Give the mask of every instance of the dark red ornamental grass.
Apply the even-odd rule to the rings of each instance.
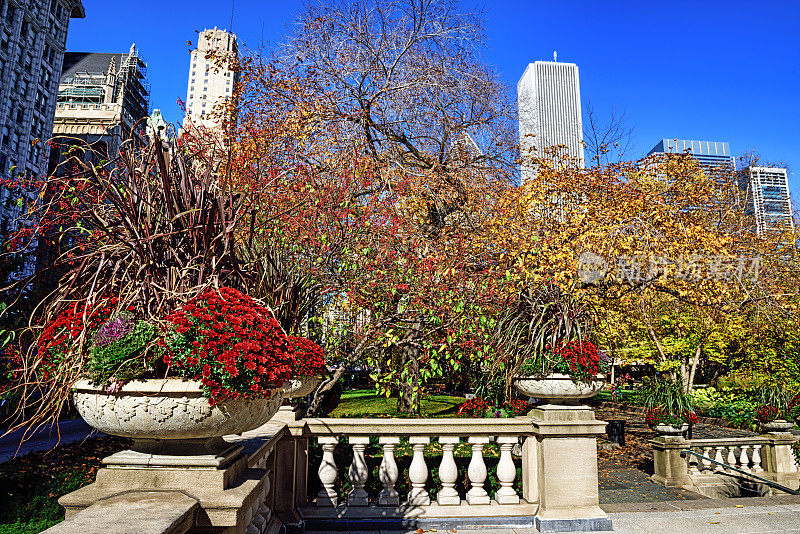
[[[292,358],[288,338],[269,310],[238,290],[229,288],[209,288],[166,317],[171,327],[159,343],[165,349],[163,360],[169,367],[169,373],[185,378],[200,380],[211,405],[230,399],[268,397],[273,389],[279,387],[292,376]]]
[[[293,362],[293,377],[315,377],[321,375],[325,369],[325,364],[323,350],[319,345],[309,339],[297,336],[288,335],[289,347]]]

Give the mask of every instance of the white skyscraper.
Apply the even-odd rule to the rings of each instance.
[[[794,225],[788,181],[787,169],[776,167],[758,167],[752,166],[741,171],[740,187],[746,190],[747,200],[747,210],[754,216],[757,233],[761,236],[768,231],[794,230]]]
[[[222,116],[217,112],[225,101],[231,97],[239,76],[234,66],[239,53],[235,34],[216,28],[199,32],[197,48],[191,52],[188,87],[187,91],[185,128],[192,126],[203,126],[210,129],[216,129],[221,126]]]
[[[575,64],[570,63],[538,61],[528,65],[518,84],[518,94],[520,145],[523,159],[522,174],[523,181],[535,170],[524,163],[525,157],[536,156],[543,157],[545,148],[563,144],[566,148],[562,153],[571,157],[580,168],[584,167],[584,153],[578,68]]]

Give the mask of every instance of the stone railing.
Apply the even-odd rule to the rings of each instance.
[[[61,498],[68,520],[51,529],[51,533],[129,532],[257,534],[277,533],[288,524],[296,524],[308,530],[367,530],[429,527],[439,529],[469,526],[534,526],[542,532],[611,530],[611,521],[599,507],[596,436],[605,432],[605,422],[597,421],[589,407],[544,405],[533,410],[529,416],[507,419],[297,419],[284,411],[265,426],[239,436],[226,436],[227,446],[212,454],[189,456],[148,455],[127,450],[105,459],[94,483]],[[395,452],[399,446],[411,447],[408,492],[401,489]],[[498,451],[495,480],[489,481],[485,451],[491,442]],[[425,457],[425,447],[434,444],[441,447],[441,457]],[[346,470],[349,487],[346,493],[336,479]],[[348,460],[346,465],[335,465],[342,448]],[[465,479],[459,479],[458,463],[467,463]],[[368,466],[375,467],[380,455],[376,480],[371,480]],[[487,491],[487,482],[495,482],[496,491]],[[436,486],[429,473],[438,470]],[[457,448],[467,454],[457,458]],[[366,488],[377,487],[371,496]],[[522,473],[517,481],[518,463]]]
[[[346,506],[369,506],[370,500],[364,488],[368,475],[365,451],[371,437],[376,438],[383,453],[379,476],[383,489],[374,501],[377,506],[396,507],[403,502],[409,505],[426,506],[432,503],[427,489],[429,469],[423,454],[425,447],[432,441],[441,445],[442,455],[437,468],[440,482],[435,501],[440,506],[460,505],[462,500],[455,488],[458,472],[453,451],[464,440],[472,450],[468,469],[469,489],[462,499],[467,505],[490,504],[490,498],[484,487],[487,477],[487,469],[484,459],[484,447],[494,440],[499,446],[501,452],[496,474],[500,487],[494,500],[500,505],[519,504],[520,499],[513,487],[517,471],[512,456],[512,449],[520,443],[525,451],[522,455],[523,472],[529,472],[533,467],[528,438],[532,430],[531,418],[521,417],[512,419],[460,419],[437,420],[401,419],[372,420],[368,419],[309,419],[305,421],[311,435],[317,439],[323,451],[323,457],[317,472],[322,488],[316,497],[315,505],[319,507],[335,507],[339,503],[334,484],[338,473],[333,452],[341,437],[345,436],[353,457],[348,473],[352,487],[346,498]],[[406,438],[413,449],[413,457],[409,470],[411,489],[402,499],[395,488],[398,476],[398,467],[393,453],[402,438]],[[536,501],[536,489],[529,477],[523,477],[523,493],[531,503]]]
[[[758,482],[758,476],[797,491],[800,486],[800,474],[792,448],[798,438],[789,433],[771,432],[759,436],[731,438],[687,440],[679,436],[658,437],[651,441],[654,453],[654,474],[652,478],[655,482],[668,487],[684,487],[713,498],[740,495],[743,488],[754,494],[770,494],[780,491]],[[706,458],[702,458],[691,454],[682,454],[685,449]],[[719,465],[725,464],[735,469]]]
[[[761,453],[770,443],[769,439],[765,437],[745,437],[743,438],[701,439],[688,440],[688,449],[707,458],[701,458],[697,456],[691,456],[687,458],[689,472],[690,476],[711,472],[725,472],[736,473],[736,471],[719,465],[723,463],[746,472],[759,473],[764,473],[763,461]]]
[[[447,528],[460,525],[535,526],[542,531],[610,529],[610,522],[598,505],[596,435],[604,432],[605,423],[595,420],[590,408],[575,406],[545,406],[532,411],[531,416],[506,419],[310,419],[289,422],[289,434],[293,449],[288,455],[306,462],[295,464],[294,479],[299,486],[293,493],[296,520],[304,522],[310,530],[327,530],[346,526],[356,530],[359,523],[373,525],[379,519],[386,528],[413,527]],[[398,491],[399,470],[395,452],[400,445],[411,449],[407,491]],[[487,480],[486,451],[491,442],[497,458],[494,481]],[[316,445],[322,456],[312,466],[307,452]],[[344,474],[350,486],[347,492],[336,491]],[[437,455],[426,457],[425,450],[429,445],[437,447]],[[337,465],[337,456],[351,458],[346,465]],[[492,494],[486,490],[489,481],[497,488]],[[435,468],[439,472],[435,482],[429,475]],[[370,485],[377,489],[370,495],[366,488]],[[370,471],[375,471],[376,480],[370,480]],[[462,479],[456,462],[462,463]],[[319,491],[308,492],[311,486],[319,487]]]

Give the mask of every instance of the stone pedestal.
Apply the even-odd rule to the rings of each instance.
[[[540,507],[535,519],[535,527],[541,532],[594,531],[612,531],[612,522],[599,506],[597,454],[596,436],[604,433],[606,423],[595,419],[593,411],[586,406],[566,405],[544,405],[531,411],[536,436],[537,486]]]
[[[791,432],[785,431],[781,432],[768,432],[763,435],[771,441],[764,449],[763,456],[764,468],[766,472],[764,476],[786,487],[797,490],[800,486],[800,474],[793,450],[793,446],[797,439]],[[772,490],[777,492],[780,490]]]
[[[654,467],[654,474],[651,478],[654,482],[666,487],[681,487],[693,484],[688,473],[688,459],[681,456],[681,451],[690,448],[688,443],[681,435],[665,435],[657,437],[650,441],[653,449]]]
[[[95,482],[60,498],[59,502],[65,509],[65,518],[69,519],[83,510],[102,500],[135,491],[179,491],[198,501],[200,509],[196,516],[196,526],[223,529],[229,533],[243,532],[259,513],[265,497],[269,490],[269,479],[265,470],[247,468],[247,457],[242,452],[242,446],[230,446],[218,453],[191,455],[162,455],[140,450],[120,452],[103,459],[104,467],[98,470]]]

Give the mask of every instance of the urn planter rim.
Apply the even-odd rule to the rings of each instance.
[[[190,394],[194,393],[198,395],[202,395],[202,383],[197,380],[188,380],[177,378],[151,379],[137,379],[126,382],[122,387],[113,392],[106,391],[103,386],[94,384],[87,380],[80,380],[75,383],[72,389],[85,393],[93,393],[105,395],[138,394],[149,395]]]
[[[561,373],[552,373],[547,375],[518,375],[513,377],[513,380],[548,381],[546,380],[568,380],[575,383],[582,383],[586,384],[601,381],[605,381],[606,379],[605,374],[599,373],[593,378],[587,380],[574,378],[569,375]]]

